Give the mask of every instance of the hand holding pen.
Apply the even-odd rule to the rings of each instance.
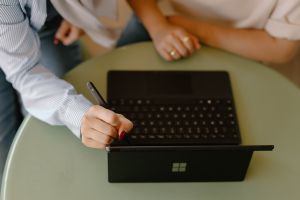
[[[133,127],[133,123],[123,116],[123,115],[115,113],[107,108],[109,107],[95,87],[91,82],[87,82],[87,86],[99,105],[92,106],[86,113],[83,118],[81,127],[82,141],[86,146],[93,148],[97,148],[102,149],[109,145],[115,139],[123,139],[126,133],[130,131]]]

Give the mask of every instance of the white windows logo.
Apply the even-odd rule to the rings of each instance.
[[[186,162],[179,162],[181,163],[175,162],[177,163],[172,163],[172,171],[173,173],[182,172],[186,172],[187,164]]]

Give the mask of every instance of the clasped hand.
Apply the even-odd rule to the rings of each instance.
[[[151,33],[152,37],[155,47],[161,56],[168,61],[171,61],[180,59],[188,56],[192,54],[198,49],[200,48],[200,44],[198,38],[192,34],[191,34],[184,29],[178,26],[167,23],[168,24],[163,24],[156,28],[155,32]]]

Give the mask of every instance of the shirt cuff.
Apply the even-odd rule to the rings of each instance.
[[[69,102],[65,113],[64,123],[73,133],[77,138],[80,138],[81,133],[80,131],[81,125],[81,121],[84,115],[92,105],[83,95],[75,95],[74,97],[73,95]]]
[[[266,31],[272,36],[278,38],[286,39],[291,40],[300,40],[300,25],[284,23],[284,22],[277,20],[279,21],[273,20],[269,20],[266,25],[265,28]]]

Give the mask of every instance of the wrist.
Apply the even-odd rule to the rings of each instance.
[[[147,29],[151,37],[151,38],[156,37],[154,36],[160,33],[164,31],[163,30],[167,29],[167,28],[170,24],[167,22],[159,22],[161,23],[157,23],[156,25],[149,26]]]
[[[195,33],[201,42],[207,44],[210,42],[211,38],[215,37],[214,36],[214,33],[213,28],[212,30],[208,23],[201,21],[197,21],[197,26],[195,26]]]
[[[144,14],[143,16],[139,16],[140,19],[150,35],[152,36],[154,35],[165,28],[171,24],[167,21],[166,17],[158,13],[151,13],[149,11],[148,15]],[[147,17],[150,16],[152,17]]]

